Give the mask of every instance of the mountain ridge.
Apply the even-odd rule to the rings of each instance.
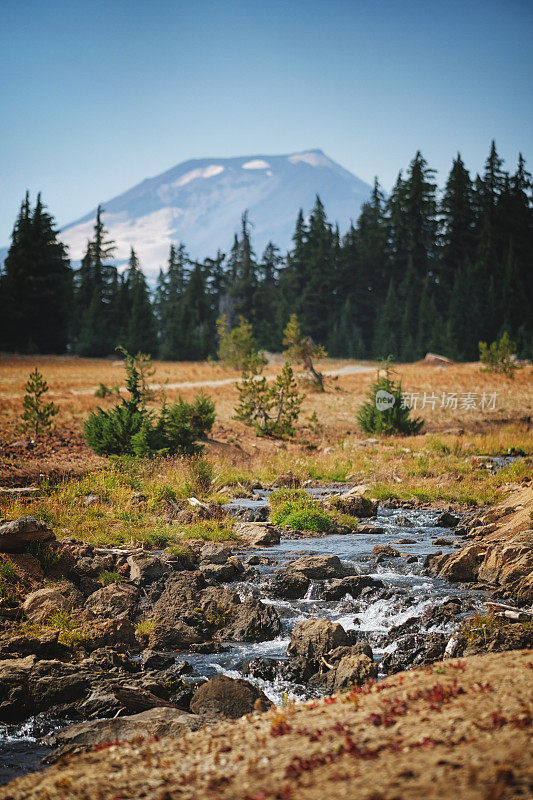
[[[219,249],[227,253],[239,228],[242,214],[247,210],[252,227],[252,243],[259,256],[268,242],[273,241],[283,252],[289,248],[299,208],[309,214],[318,193],[324,203],[328,217],[344,231],[358,216],[362,204],[370,195],[371,187],[325,154],[319,147],[314,149],[279,155],[255,154],[225,158],[210,157],[185,160],[157,175],[145,179],[124,192],[102,203],[104,223],[111,239],[117,243],[115,258],[118,265],[125,263],[133,246],[148,277],[152,279],[166,263],[170,244],[183,242],[193,260],[215,255]],[[73,262],[79,262],[93,231],[96,208],[61,229],[61,239],[69,248],[69,255]]]

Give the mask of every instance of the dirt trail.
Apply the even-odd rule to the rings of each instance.
[[[533,762],[531,756],[531,704],[533,700],[533,650],[483,654],[463,660],[452,659],[421,670],[398,674],[353,693],[245,717],[176,738],[118,743],[66,759],[43,774],[26,775],[0,790],[0,798],[12,800],[74,799],[107,800],[208,800],[330,800],[355,797],[365,800],[468,798],[472,800],[508,800],[528,797],[533,788]]]
[[[156,383],[150,384],[150,388],[156,390],[164,389],[169,390],[211,388],[234,384],[240,380],[240,374],[234,377],[214,380],[192,381],[186,381],[160,384]],[[322,374],[328,377],[337,377],[361,373],[375,372],[375,366],[357,365],[348,365],[334,370],[324,370]],[[77,396],[88,395],[93,395],[98,386],[93,385],[82,389],[74,389],[70,390],[70,394]],[[9,398],[24,397],[24,392],[1,392],[0,397]],[[60,392],[49,390],[48,396],[59,396],[64,394],[64,390]],[[267,380],[274,380],[275,375],[267,375]],[[125,390],[125,386],[121,386],[120,391]],[[296,374],[301,377],[303,373]]]

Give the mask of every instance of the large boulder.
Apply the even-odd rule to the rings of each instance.
[[[293,630],[287,652],[289,658],[304,659],[309,665],[318,669],[321,663],[321,658],[325,656],[330,650],[350,644],[350,639],[342,626],[326,619],[312,618],[298,623]]]
[[[265,711],[273,705],[259,688],[242,679],[233,679],[223,675],[218,675],[200,686],[194,694],[190,704],[191,711],[195,714],[211,717],[223,717],[235,719],[254,711]]]
[[[236,580],[239,573],[234,563],[227,562],[222,564],[210,563],[202,563],[200,565],[200,569],[206,580],[206,581],[218,583],[227,583]]]
[[[214,543],[208,543],[201,548],[200,555],[200,559],[201,563],[215,564],[219,565],[226,564],[232,553],[230,548],[218,545]]]
[[[55,540],[55,536],[51,528],[42,520],[37,519],[33,517],[24,517],[9,521],[5,520],[0,522],[0,552],[20,552],[24,550],[28,544],[39,542],[49,542]]]
[[[378,672],[378,667],[368,655],[364,654],[348,655],[340,660],[336,669],[333,687],[334,691],[338,691],[349,688],[354,685],[360,686],[371,678],[377,678]]]
[[[324,587],[321,593],[321,597],[325,600],[330,601],[340,600],[348,594],[354,598],[359,597],[362,593],[369,594],[384,588],[383,582],[366,575],[360,576],[351,576],[339,579],[334,579],[328,582]]]
[[[188,571],[172,573],[165,583],[164,589],[149,611],[154,618],[169,620],[182,620],[187,613],[192,611],[197,607],[200,593],[207,586],[205,578],[201,571]]]
[[[275,527],[269,524],[257,522],[241,522],[236,524],[235,528],[235,532],[246,546],[253,547],[262,547],[276,545],[280,543],[280,533]]]
[[[187,649],[193,644],[197,644],[204,641],[204,637],[197,632],[194,628],[184,622],[163,620],[155,623],[147,635],[147,639],[150,649],[158,650],[175,649]]]
[[[112,583],[98,590],[90,595],[87,600],[84,607],[85,611],[88,616],[96,616],[116,618],[120,618],[126,616],[130,618],[134,616],[137,607],[139,596],[139,592],[138,588],[130,584],[124,583]]]
[[[22,607],[27,617],[33,622],[37,624],[42,624],[52,616],[55,612],[68,609],[69,605],[68,600],[53,587],[46,587],[37,590],[27,595]]]
[[[504,586],[531,574],[533,570],[533,549],[529,544],[519,542],[490,547],[479,567],[478,579],[484,581]]]
[[[46,743],[59,748],[46,761],[53,761],[68,753],[108,742],[129,740],[135,737],[171,736],[178,737],[188,730],[196,730],[203,724],[203,720],[191,714],[185,713],[177,709],[167,708],[153,708],[134,715],[86,722],[71,725],[46,738]]]
[[[430,571],[439,575],[445,579],[454,582],[471,582],[477,580],[480,566],[486,551],[486,546],[476,543],[463,548],[456,553],[448,555],[435,555],[429,559],[428,564]]]
[[[296,599],[303,598],[306,594],[311,583],[310,579],[301,573],[288,570],[281,570],[273,576],[270,586],[270,589],[273,596],[284,599]]]
[[[393,558],[400,557],[400,552],[389,544],[385,544],[383,545],[375,545],[372,550],[372,555],[378,558]]]
[[[311,579],[319,579],[343,577],[346,575],[346,570],[337,556],[316,555],[314,556],[304,556],[290,563],[287,567],[287,571],[293,573],[297,573]]]
[[[263,641],[275,638],[280,632],[281,627],[280,618],[274,607],[270,605],[266,605],[256,598],[250,597],[236,606],[231,614],[229,624],[220,630],[219,637],[224,640],[243,641]]]
[[[130,568],[130,580],[143,586],[151,583],[161,578],[168,569],[167,565],[158,557],[145,553],[141,553],[129,556],[127,562]]]
[[[81,631],[81,638],[84,648],[90,651],[103,647],[121,645],[132,646],[136,645],[135,632],[132,622],[125,617],[114,619],[95,619],[85,624]]]
[[[372,517],[376,515],[378,507],[378,502],[365,497],[356,489],[344,493],[337,497],[332,501],[334,506],[343,513],[359,518]]]

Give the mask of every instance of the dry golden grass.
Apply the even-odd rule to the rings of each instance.
[[[216,404],[217,418],[207,452],[225,474],[229,465],[252,477],[271,477],[287,469],[300,470],[305,477],[344,479],[346,475],[356,475],[389,494],[396,483],[400,495],[413,490],[434,494],[439,474],[425,474],[424,464],[401,464],[402,455],[390,456],[404,448],[417,455],[431,435],[437,433],[450,453],[459,452],[462,458],[481,452],[501,453],[513,446],[531,452],[530,416],[533,405],[533,366],[518,371],[514,380],[481,371],[479,364],[452,364],[445,367],[419,363],[395,366],[397,378],[402,378],[404,392],[418,392],[419,406],[415,412],[425,418],[424,436],[386,441],[372,449],[356,422],[357,411],[375,377],[374,364],[326,359],[317,366],[324,371],[345,371],[338,376],[327,377],[325,393],[309,391],[303,405],[297,436],[290,442],[280,442],[257,437],[254,431],[232,418],[238,395],[235,383],[240,373],[217,364],[156,362],[154,381],[161,385],[171,403],[180,393],[188,400],[205,384],[204,391],[212,396]],[[0,358],[0,440],[3,445],[0,461],[0,483],[18,485],[38,481],[43,474],[55,480],[84,473],[106,464],[85,447],[82,434],[84,420],[96,406],[109,407],[116,402],[115,398],[98,399],[93,394],[99,383],[123,386],[124,368],[120,361],[66,357],[27,357]],[[55,435],[29,450],[16,442],[21,438],[17,430],[24,387],[28,374],[37,365],[50,385],[50,395],[60,407]],[[458,500],[476,496],[476,487],[467,488],[458,466],[442,463],[425,471],[446,475],[442,480],[447,485],[457,478],[459,489],[452,491]],[[483,393],[498,395],[495,410],[461,409],[461,394],[475,392],[478,406]],[[458,409],[441,408],[441,393],[458,392]],[[323,427],[320,432],[309,426],[309,418],[314,411]],[[436,401],[421,409],[424,393],[436,396]],[[275,374],[280,357],[275,355],[266,374]],[[345,370],[359,366],[368,370],[347,375]],[[175,386],[186,383],[194,386]]]

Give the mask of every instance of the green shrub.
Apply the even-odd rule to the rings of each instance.
[[[98,408],[87,420],[84,428],[86,443],[99,455],[116,455],[151,456],[157,454],[174,454],[193,455],[200,451],[201,447],[197,440],[211,430],[215,417],[215,409],[213,401],[205,395],[198,395],[191,404],[180,398],[172,405],[163,404],[159,416],[145,408],[146,390],[141,381],[141,375],[133,357],[127,354],[125,364],[129,396],[109,411]]]
[[[298,318],[296,314],[292,314],[284,332],[283,344],[286,348],[286,356],[291,363],[301,363],[304,368],[308,371],[309,379],[315,388],[320,391],[324,391],[324,375],[316,370],[313,363],[313,359],[319,359],[324,358],[328,355],[323,346],[315,344],[311,337],[305,336],[302,332],[299,323]]]
[[[203,494],[209,491],[215,479],[215,474],[212,464],[207,459],[199,457],[194,457],[190,462],[188,471],[189,475],[186,485],[187,492],[195,492]]]
[[[303,490],[284,489],[271,493],[270,498],[271,507],[270,520],[273,524],[301,531],[325,532],[329,530],[332,524],[332,518],[324,510],[318,502],[314,500]]]
[[[255,428],[259,434],[283,438],[295,435],[294,425],[298,418],[304,397],[299,394],[290,364],[286,362],[281,372],[273,383],[269,383],[262,373],[264,364],[256,354],[247,361],[243,371],[241,381],[237,386],[239,394],[239,403],[235,411],[235,418]]]
[[[94,396],[100,399],[110,396],[120,396],[120,391],[118,386],[108,387],[104,384],[101,381],[94,393]]]
[[[239,324],[231,329],[226,314],[217,319],[218,357],[221,362],[236,369],[243,369],[245,364],[248,360],[256,351],[256,347],[250,323],[242,316],[239,317]]]
[[[485,365],[482,371],[498,373],[503,374],[512,379],[514,378],[514,372],[521,367],[516,360],[516,344],[511,341],[506,330],[499,340],[494,342],[489,345],[485,342],[479,342],[480,361]]]
[[[25,389],[25,395],[23,401],[23,411],[21,415],[22,422],[20,427],[23,432],[31,431],[36,440],[42,431],[49,433],[52,427],[53,422],[53,418],[59,411],[59,407],[52,402],[44,403],[42,397],[50,390],[42,375],[36,367],[30,374]]]
[[[388,435],[397,434],[412,435],[418,433],[425,422],[420,418],[410,419],[410,408],[403,406],[401,382],[395,383],[391,376],[392,372],[390,362],[386,361],[377,371],[377,379],[371,387],[367,400],[360,408],[357,415],[357,420],[365,433],[375,435]]]

